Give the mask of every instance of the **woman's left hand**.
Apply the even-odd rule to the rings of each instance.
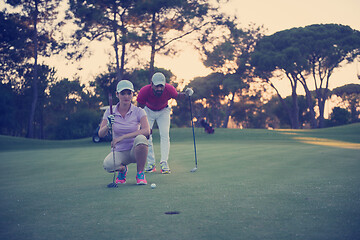
[[[111,145],[112,148],[114,148],[116,144],[124,139],[121,135],[120,137],[117,138],[112,140]]]

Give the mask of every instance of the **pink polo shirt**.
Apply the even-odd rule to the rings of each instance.
[[[166,82],[165,87],[165,88],[161,96],[155,96],[155,95],[152,89],[151,84],[145,86],[141,88],[137,97],[138,104],[139,103],[145,105],[150,109],[156,111],[162,110],[164,108],[168,105],[168,100],[172,99],[173,98],[177,98],[178,94],[178,93],[175,88],[171,85],[167,83]]]
[[[118,110],[119,103],[115,106],[113,106],[113,114],[115,117],[115,121],[113,125],[113,130],[114,134],[113,138],[116,138],[122,135],[134,132],[140,129],[140,120],[143,116],[147,116],[144,110],[132,104],[131,105],[129,110],[125,116],[125,118],[122,117]],[[135,137],[133,138],[124,139],[124,140],[117,143],[115,147],[115,151],[122,151],[131,150]],[[110,114],[110,109],[108,108],[103,115],[103,119],[107,119]]]

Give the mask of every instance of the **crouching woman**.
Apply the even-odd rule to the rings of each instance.
[[[104,169],[110,173],[117,172],[116,184],[124,184],[126,181],[126,177],[128,169],[128,164],[133,163],[137,163],[137,171],[136,180],[138,185],[143,185],[147,184],[144,172],[144,169],[148,152],[148,142],[147,138],[150,134],[150,128],[148,123],[147,116],[144,110],[132,104],[132,101],[134,90],[133,84],[127,80],[122,80],[117,84],[116,95],[119,101],[115,106],[112,106],[112,112],[109,108],[104,113],[98,134],[100,138],[106,136],[109,130],[112,130],[113,139],[111,143],[113,150],[105,157],[103,164]]]

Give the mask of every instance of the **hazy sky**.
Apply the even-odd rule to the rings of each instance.
[[[266,35],[270,35],[278,31],[289,29],[295,27],[301,27],[313,24],[319,24],[334,23],[348,25],[353,29],[360,30],[360,0],[295,0],[256,0],[252,1],[246,0],[230,0],[228,4],[222,6],[223,10],[229,13],[236,15],[241,23],[245,26],[252,22],[258,25],[262,25],[268,30]],[[188,50],[183,52],[180,56],[171,60],[158,58],[158,64],[171,69],[181,79],[190,80],[195,76],[202,76],[211,72],[203,66],[198,57],[193,50]],[[356,73],[357,64],[353,64],[343,68],[339,69],[335,71],[332,77],[330,85],[331,88],[343,85],[349,83],[360,83]],[[343,80],[341,83],[338,79]],[[360,63],[357,67],[360,68]]]
[[[262,25],[268,30],[267,35],[283,30],[295,27],[300,27],[313,24],[326,23],[334,23],[348,25],[353,29],[360,30],[360,0],[276,0],[230,0],[229,3],[222,5],[222,9],[228,13],[236,15],[243,26],[247,26],[250,22],[258,25]],[[156,66],[170,69],[178,78],[188,81],[197,76],[204,76],[211,72],[203,66],[197,53],[191,48],[184,48],[177,57],[171,58],[156,56]],[[104,49],[100,48],[95,51],[93,57],[83,61],[82,71],[77,71],[78,74],[83,77],[83,81],[92,80],[98,73],[106,70],[105,66],[107,59],[100,60],[112,49]],[[335,71],[332,78],[330,86],[331,88],[343,85],[349,83],[360,83],[356,75],[357,64],[353,64]],[[76,67],[69,65],[68,66],[59,68],[59,74],[68,77],[69,72],[73,72]],[[143,55],[143,59],[148,62],[148,56]],[[59,67],[60,58],[56,64]],[[340,78],[343,82],[338,82]]]
[[[360,31],[360,0],[304,0],[261,0],[247,1],[239,0],[231,0],[228,4],[224,5],[224,9],[228,12],[235,13],[242,23],[254,22],[259,25],[263,25],[269,29],[269,34],[282,30],[294,27],[300,27],[313,24],[322,23],[337,23],[349,26]]]

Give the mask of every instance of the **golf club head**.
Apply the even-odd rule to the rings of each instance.
[[[197,171],[197,167],[196,167],[191,170],[189,171],[192,172],[196,172]]]
[[[113,182],[109,184],[106,186],[109,188],[116,188],[119,186],[115,183]]]

